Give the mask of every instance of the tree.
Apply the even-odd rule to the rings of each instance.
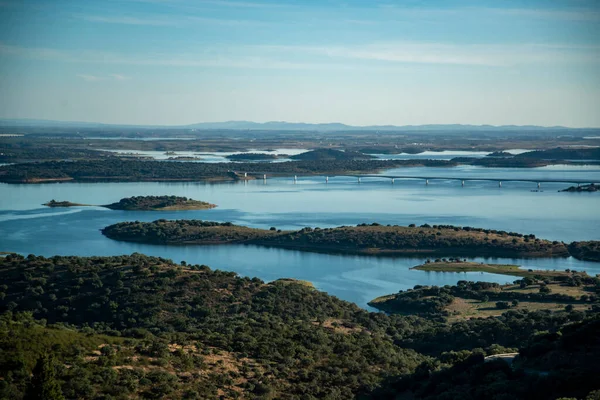
[[[55,376],[56,372],[55,360],[52,354],[45,354],[39,358],[32,372],[33,374],[27,399],[44,400],[63,400],[65,399],[60,388],[60,385]]]
[[[539,290],[539,293],[544,294],[549,294],[551,291],[551,289],[544,285],[545,286],[541,286]]]
[[[500,302],[496,302],[496,307],[499,309],[506,309],[510,308],[510,304],[508,302],[504,301],[498,301]]]

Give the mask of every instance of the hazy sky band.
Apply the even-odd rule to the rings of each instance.
[[[500,2],[470,1],[297,1],[279,2],[261,1],[115,0],[101,1],[0,1],[0,118],[35,118],[145,124],[183,124],[206,121],[229,120],[329,122],[338,121],[356,125],[453,123],[562,125],[579,127],[600,126],[600,8],[597,1],[506,1]]]

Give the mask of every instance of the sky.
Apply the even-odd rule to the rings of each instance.
[[[129,124],[175,125],[234,120],[308,122],[340,122],[352,125],[471,124],[600,127],[600,1],[596,0],[364,0],[299,0],[293,1],[243,0],[0,0],[0,118],[27,118]]]

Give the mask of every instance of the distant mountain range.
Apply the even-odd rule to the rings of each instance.
[[[241,130],[264,131],[318,131],[322,132],[345,131],[457,131],[487,130],[489,131],[502,130],[557,130],[578,129],[559,126],[548,127],[531,125],[503,125],[499,126],[489,125],[438,124],[420,125],[404,125],[400,126],[388,125],[355,126],[338,123],[295,123],[279,121],[273,121],[261,123],[246,121],[208,122],[185,125],[135,125],[109,124],[88,122],[27,119],[0,119],[0,126],[5,127],[54,127],[77,128],[96,128],[161,129],[185,129],[208,130]]]

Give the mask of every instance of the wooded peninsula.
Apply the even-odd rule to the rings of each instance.
[[[151,222],[123,222],[103,228],[102,233],[111,239],[152,244],[248,244],[316,252],[389,256],[426,254],[450,256],[544,257],[565,257],[570,255],[567,246],[562,242],[539,239],[534,236],[496,230],[440,225],[403,226],[391,225],[386,226],[375,223],[333,228],[306,228],[296,231],[282,231],[273,227],[268,230],[234,225],[228,222],[222,223],[197,220],[169,220],[162,219]]]

